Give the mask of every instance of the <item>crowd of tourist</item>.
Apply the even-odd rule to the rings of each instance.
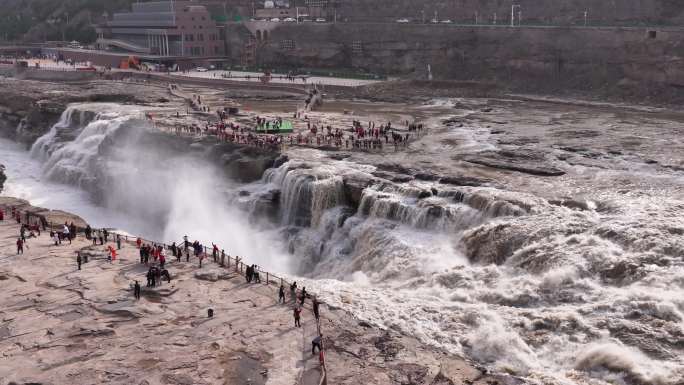
[[[174,242],[169,246],[152,242],[146,242],[141,238],[135,239],[135,246],[138,250],[140,258],[139,263],[148,267],[145,275],[148,291],[162,284],[163,280],[171,283],[171,275],[166,266],[166,252],[170,252],[175,257],[177,262],[181,262],[183,255],[188,263],[191,257],[197,258],[201,269],[203,260],[208,256],[210,249],[213,261],[221,266],[230,268],[231,258],[234,260],[235,272],[244,272],[247,284],[257,284],[263,282],[258,265],[245,265],[239,256],[230,257],[214,243],[209,249],[198,241],[190,242],[188,237],[184,236],[182,243],[178,245]],[[94,246],[106,246],[107,260],[112,264],[116,259],[117,253],[122,247],[122,239],[120,234],[113,234],[105,228],[99,229],[93,229],[88,225],[82,231],[86,239],[92,240]],[[316,297],[307,292],[306,287],[297,291],[297,282],[293,282],[290,286],[290,301],[293,311],[294,327],[301,327],[302,310],[307,300],[311,300],[311,306],[314,319],[318,322],[320,318],[320,303]],[[30,213],[26,211],[26,221],[23,223],[21,212],[12,206],[10,219],[17,222],[20,227],[20,233],[17,242],[17,255],[23,254],[27,238],[40,237],[40,226],[45,232],[47,223],[42,216],[39,224],[32,223]],[[55,241],[55,246],[59,246],[64,239],[70,242],[75,239],[79,231],[74,223],[69,224],[65,223],[54,228],[50,225],[50,239]],[[322,351],[322,335],[318,334],[312,341],[312,354]],[[139,301],[143,293],[139,281],[135,279],[132,285],[134,298]],[[88,262],[88,254],[82,254],[79,249],[76,258],[77,269],[82,270],[82,264]],[[278,304],[286,304],[285,291],[285,284],[282,280],[278,292]],[[5,210],[0,207],[0,222],[5,220]],[[110,243],[110,236],[112,242],[116,244],[116,250]],[[33,233],[33,228],[38,231],[38,236]],[[212,310],[209,315],[213,316]],[[321,363],[323,358],[321,353]]]
[[[207,121],[203,128],[195,124],[185,125],[177,124],[173,131],[178,135],[207,136],[214,136],[220,141],[250,145],[256,147],[277,150],[281,150],[283,145],[318,147],[334,147],[339,149],[371,151],[390,147],[395,150],[407,146],[411,138],[417,138],[425,132],[424,125],[406,121],[404,129],[398,130],[389,122],[382,124],[370,122],[365,125],[355,120],[348,128],[333,127],[329,125],[316,125],[305,114],[303,118],[306,123],[306,131],[293,132],[292,124],[279,117],[269,119],[259,116],[255,116],[251,127],[228,121],[228,116],[225,110],[217,110],[218,121],[214,122]],[[298,112],[294,117],[301,116]],[[181,117],[179,112],[176,117]]]

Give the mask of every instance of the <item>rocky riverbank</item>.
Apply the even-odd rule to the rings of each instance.
[[[73,83],[58,83],[0,78],[0,87],[3,91],[0,95],[0,135],[30,145],[39,137],[46,133],[70,103],[85,102],[107,102],[128,103],[153,106],[165,106],[174,104],[164,86],[160,84],[129,83],[109,81],[96,81]]]
[[[4,353],[0,371],[0,384],[86,384],[107,382],[117,384],[317,384],[320,376],[318,357],[310,354],[310,342],[316,334],[315,320],[306,309],[302,328],[292,328],[291,306],[277,304],[277,283],[248,285],[237,271],[206,261],[201,269],[194,257],[188,262],[168,261],[172,281],[153,288],[143,287],[141,300],[133,299],[132,284],[136,279],[144,286],[146,267],[138,263],[138,250],[132,242],[125,243],[113,264],[106,261],[106,246],[94,246],[80,235],[73,243],[55,246],[45,233],[28,241],[23,255],[17,255],[14,244],[19,228],[15,221],[0,222],[0,279],[4,282],[0,300],[2,319],[0,326],[0,349]],[[379,330],[338,309],[322,306],[322,332],[325,338],[328,384],[518,384],[522,382],[506,376],[489,376],[463,359],[426,347],[414,339],[389,330]],[[43,215],[55,221],[81,221],[77,216],[30,206],[27,202],[5,197],[0,200],[0,205]],[[89,258],[80,271],[76,266],[76,251]],[[207,318],[208,308],[214,309],[214,318]]]

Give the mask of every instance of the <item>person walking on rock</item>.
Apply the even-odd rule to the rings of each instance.
[[[316,299],[318,298],[314,297],[312,304],[313,311],[315,319],[318,321],[320,317],[319,308],[320,302]]]
[[[160,277],[165,278],[166,278],[168,283],[172,282],[171,281],[170,273],[169,273],[167,269],[162,269],[160,273]]]
[[[315,355],[315,351],[317,348],[319,352],[322,351],[322,340],[323,336],[321,335],[318,336],[312,340],[312,355]]]
[[[115,249],[111,246],[108,246],[109,254],[108,260],[109,259],[110,260],[108,261],[113,263],[116,259],[117,254]]]
[[[140,300],[141,288],[138,281],[136,279],[134,286],[134,296],[136,300]]]
[[[22,254],[23,254],[23,249],[24,241],[19,237],[16,242],[17,248],[17,255]]]
[[[119,234],[116,234],[116,238],[117,250],[121,250],[121,238]]]
[[[69,227],[65,224],[62,231],[63,237],[69,240],[69,244],[71,244],[71,239]]]
[[[300,319],[301,315],[301,308],[295,305],[293,313],[294,319],[295,327],[301,327]]]
[[[278,303],[285,303],[285,292],[284,285],[281,284],[279,290],[279,298]]]
[[[295,280],[290,286],[290,300],[296,303],[296,294],[297,284]]]
[[[304,305],[307,294],[306,289],[307,288],[303,287],[301,293],[301,306],[303,306]]]
[[[77,256],[76,261],[78,266],[78,270],[81,270],[82,260],[82,256],[81,258],[80,252],[77,252]]]
[[[250,283],[252,279],[252,266],[247,266],[245,270],[245,278],[247,283]]]

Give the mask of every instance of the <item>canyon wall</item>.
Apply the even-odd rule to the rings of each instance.
[[[345,68],[415,78],[427,78],[428,64],[435,79],[471,80],[489,82],[522,90],[580,89],[593,91],[598,89],[618,87],[646,92],[652,88],[677,90],[684,82],[684,73],[681,68],[684,51],[681,42],[684,35],[684,30],[672,28],[627,28],[527,27],[513,28],[500,26],[482,27],[378,23],[296,24],[280,23],[268,33],[268,39],[258,45],[257,56],[258,64],[265,68],[311,67],[328,68]],[[229,31],[234,45],[246,35],[245,30],[251,25],[230,24]],[[239,58],[240,50],[235,49],[230,52],[236,62]]]
[[[518,4],[520,13],[523,24],[584,25],[584,12],[587,12],[588,25],[676,25],[684,21],[684,2],[673,0],[558,0],[553,1],[525,0],[427,0],[421,1],[369,0],[337,0],[337,8],[338,20],[365,21],[392,21],[397,18],[403,17],[421,21],[424,16],[426,21],[432,19],[436,12],[439,19],[450,19],[456,22],[475,23],[476,15],[479,24],[492,24],[495,20],[499,24],[510,24],[511,4]]]

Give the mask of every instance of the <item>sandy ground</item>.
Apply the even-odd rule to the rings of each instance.
[[[145,287],[146,267],[138,263],[138,251],[134,244],[125,243],[113,264],[107,261],[106,246],[94,246],[81,235],[71,244],[54,245],[45,233],[28,241],[24,254],[17,256],[15,243],[20,230],[16,222],[7,220],[0,222],[0,334],[0,384],[100,384],[317,384],[320,377],[318,356],[310,354],[311,340],[316,336],[316,325],[309,307],[304,310],[301,329],[293,327],[292,304],[277,304],[277,284],[248,284],[234,268],[223,268],[212,262],[205,262],[200,269],[194,256],[189,262],[169,261],[167,265],[173,280],[154,288]],[[512,377],[488,377],[465,361],[422,346],[412,338],[389,331],[378,330],[355,320],[349,314],[322,306],[322,330],[325,340],[329,384],[511,384],[520,382]],[[132,285],[136,279],[142,284],[142,299],[134,300]],[[76,251],[90,258],[79,272],[76,261]],[[3,205],[15,203],[11,198],[3,198]],[[209,308],[215,311],[213,319],[206,316]],[[60,219],[71,220],[63,212]]]

